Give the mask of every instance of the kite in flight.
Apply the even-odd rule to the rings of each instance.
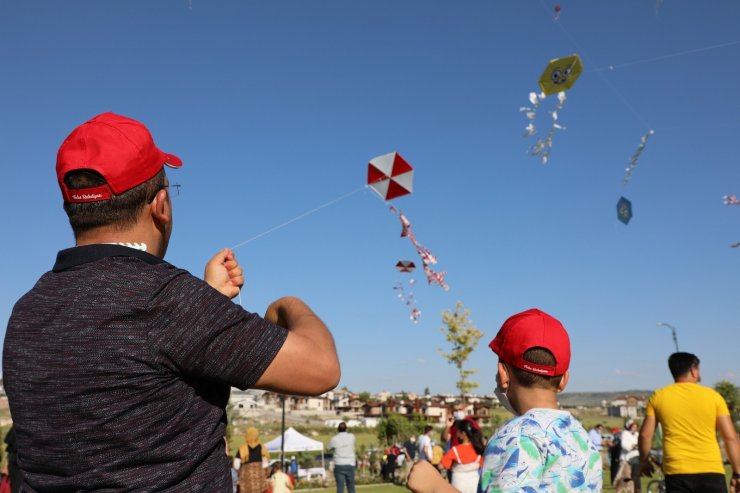
[[[397,151],[373,158],[368,165],[368,178],[367,183],[383,200],[388,201],[412,193],[413,189],[413,168]],[[425,247],[418,242],[411,230],[411,224],[403,214],[390,204],[389,208],[392,213],[397,215],[402,225],[401,237],[408,237],[414,246],[421,258],[424,272],[429,284],[438,284],[446,290],[450,287],[444,282],[445,272],[436,272],[430,266],[437,263],[436,257]]]
[[[740,205],[740,199],[739,199],[734,195],[724,195],[723,200],[725,205]]]
[[[561,8],[560,4],[556,4],[554,7],[553,12],[553,17],[555,21],[558,21],[560,17],[561,9]]]
[[[388,201],[412,193],[413,173],[413,169],[410,165],[397,151],[373,158],[368,165],[368,178],[367,183],[382,199]]]
[[[632,207],[631,202],[627,199],[622,196],[618,202],[617,207],[618,219],[626,225],[627,225],[632,217]]]
[[[537,133],[535,122],[537,111],[540,105],[549,95],[556,94],[558,102],[554,110],[550,112],[552,123],[550,129],[544,138],[538,138],[528,151],[529,155],[541,157],[542,164],[547,164],[552,147],[553,137],[556,130],[562,130],[566,129],[558,121],[558,114],[563,109],[566,99],[565,92],[573,86],[583,71],[583,67],[580,57],[576,54],[565,57],[551,60],[540,77],[539,81],[540,93],[530,92],[529,97],[530,106],[520,108],[520,112],[524,112],[528,120],[523,137],[527,138],[533,136]]]
[[[397,270],[402,273],[410,273],[414,271],[416,266],[415,266],[414,262],[406,260],[401,260],[397,262],[396,267]]]

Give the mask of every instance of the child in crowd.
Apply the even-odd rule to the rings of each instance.
[[[441,463],[444,468],[452,472],[451,479],[451,485],[462,493],[476,493],[479,479],[479,470],[482,464],[482,457],[485,447],[479,426],[473,419],[469,418],[454,421],[454,426],[457,445],[453,445],[443,457]]]
[[[531,309],[508,318],[489,345],[499,358],[496,377],[496,394],[502,406],[517,416],[501,427],[490,440],[485,450],[479,489],[482,493],[502,493],[528,491],[600,492],[602,488],[601,458],[581,424],[567,412],[559,409],[557,394],[565,388],[569,379],[570,345],[568,334],[560,322],[551,316],[537,309]],[[418,463],[409,475],[408,488],[415,493],[453,493],[459,491],[444,480],[429,464]]]

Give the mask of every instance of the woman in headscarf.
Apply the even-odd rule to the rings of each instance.
[[[266,448],[259,440],[259,434],[256,428],[252,427],[246,429],[245,442],[239,449],[237,457],[240,461],[238,483],[239,493],[262,493],[268,489],[266,471],[263,465],[263,457],[265,461],[269,460],[269,455]]]

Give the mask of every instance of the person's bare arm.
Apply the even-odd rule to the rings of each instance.
[[[255,388],[294,395],[318,395],[336,387],[340,378],[340,366],[333,338],[327,327],[303,301],[293,297],[284,297],[272,303],[268,308],[264,317],[267,321],[286,328],[289,332],[284,344],[270,365],[257,382]]]
[[[655,416],[646,416],[641,427],[638,438],[638,448],[641,465],[641,473],[645,475],[650,475],[652,472],[652,465],[650,461],[650,450],[651,452],[653,438],[657,424]]]
[[[450,431],[455,421],[454,417],[450,416],[449,415],[446,422],[446,426],[442,432],[441,437],[442,442],[446,442],[450,440],[450,435],[451,435]]]
[[[717,416],[717,422],[716,426],[724,443],[726,452],[732,468],[733,474],[740,474],[740,441],[733,425],[732,420],[730,415]],[[740,480],[733,478],[730,484],[731,488],[731,492],[740,492]]]
[[[445,480],[436,468],[427,461],[420,461],[413,466],[408,477],[407,488],[414,493],[461,493]]]

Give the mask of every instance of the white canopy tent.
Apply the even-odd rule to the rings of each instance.
[[[284,432],[285,442],[284,447],[282,447],[282,437],[278,436],[274,439],[266,443],[265,446],[269,452],[275,452],[280,453],[281,449],[286,453],[291,452],[321,451],[322,465],[322,475],[325,475],[324,452],[324,444],[320,441],[312,439],[301,434],[292,427],[290,427]]]

